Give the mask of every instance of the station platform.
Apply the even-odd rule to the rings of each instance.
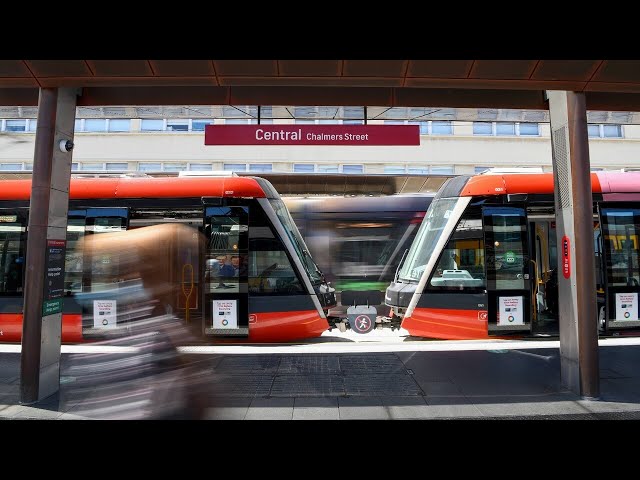
[[[244,420],[449,419],[513,419],[518,420],[541,419],[615,420],[640,419],[640,372],[636,367],[640,362],[640,338],[608,338],[600,340],[600,397],[594,400],[581,398],[562,387],[560,376],[559,341],[546,339],[470,341],[433,341],[416,339],[400,332],[376,331],[366,335],[334,331],[314,340],[298,344],[260,345],[232,345],[181,347],[179,351],[198,365],[199,372],[206,377],[208,386],[204,419]],[[20,405],[20,345],[0,345],[0,419],[43,419],[50,420],[99,419],[101,415],[87,409],[91,392],[87,392],[87,401],[76,396],[71,401],[65,393],[77,380],[68,374],[70,362],[74,355],[90,352],[98,347],[87,345],[66,345],[62,346],[61,387],[60,393],[33,405]]]

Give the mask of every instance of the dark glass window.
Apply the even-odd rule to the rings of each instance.
[[[486,284],[484,268],[485,264],[482,222],[480,211],[473,212],[469,211],[461,219],[446,246],[431,277],[428,289],[433,290],[473,290],[484,289]]]
[[[0,215],[0,295],[21,295],[23,290],[24,269],[26,250],[26,238],[27,214],[26,209],[1,209]]]
[[[484,207],[484,222],[486,246],[487,288],[493,290],[524,290],[529,288],[529,257],[526,242],[527,227],[525,210],[521,208],[503,207]]]
[[[640,208],[602,208],[601,213],[603,228],[603,242],[606,264],[608,283],[609,287],[628,286],[640,286],[639,253],[640,223]]]
[[[248,264],[249,276],[249,291],[251,295],[290,294],[304,294],[305,291],[300,280],[293,267],[289,256],[282,242],[277,236],[264,211],[260,208],[252,208],[250,212],[249,251],[249,260]]]

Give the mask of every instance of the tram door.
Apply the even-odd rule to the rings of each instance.
[[[558,296],[558,280],[557,245],[555,219],[552,213],[548,215],[537,215],[533,218],[529,216],[529,229],[532,257],[531,261],[532,269],[532,301],[533,333],[559,335]]]
[[[527,232],[527,216],[524,208],[513,206],[484,206],[483,211],[483,227],[485,236],[488,313],[488,329],[490,335],[502,335],[514,333],[531,332],[532,322],[531,291],[532,277]]]
[[[248,286],[248,268],[249,206],[220,206],[205,206],[204,228],[206,240],[204,258],[204,281],[202,301],[203,323],[204,334],[210,336],[248,337],[249,331]]]
[[[640,328],[640,310],[639,306],[640,290],[640,211],[637,204],[621,204],[601,205],[599,209],[602,228],[602,251],[606,275],[602,274],[605,294],[602,302],[599,306],[601,325],[609,335],[624,330]]]

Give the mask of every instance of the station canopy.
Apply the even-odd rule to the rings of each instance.
[[[88,60],[48,60],[0,60],[0,106],[37,106],[39,88],[72,87],[83,89],[77,103],[80,107],[122,105],[336,105],[353,106],[510,109],[546,110],[545,90],[585,92],[587,110],[620,112],[640,110],[640,60],[413,60]]]

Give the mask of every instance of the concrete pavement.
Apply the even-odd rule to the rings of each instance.
[[[601,397],[594,401],[585,400],[565,389],[560,382],[559,346],[557,341],[527,341],[451,342],[415,341],[407,337],[374,341],[322,339],[317,342],[297,345],[225,346],[184,348],[184,352],[197,366],[207,383],[205,418],[239,420],[446,419],[640,419],[640,373],[635,366],[640,362],[640,339],[605,339],[600,341]],[[63,346],[60,394],[30,406],[19,405],[19,381],[20,369],[19,346],[4,345],[0,350],[0,419],[92,419],[101,417],[86,407],[99,389],[72,398],[66,394],[78,380],[68,375],[69,360],[80,351],[91,351],[89,346]]]

